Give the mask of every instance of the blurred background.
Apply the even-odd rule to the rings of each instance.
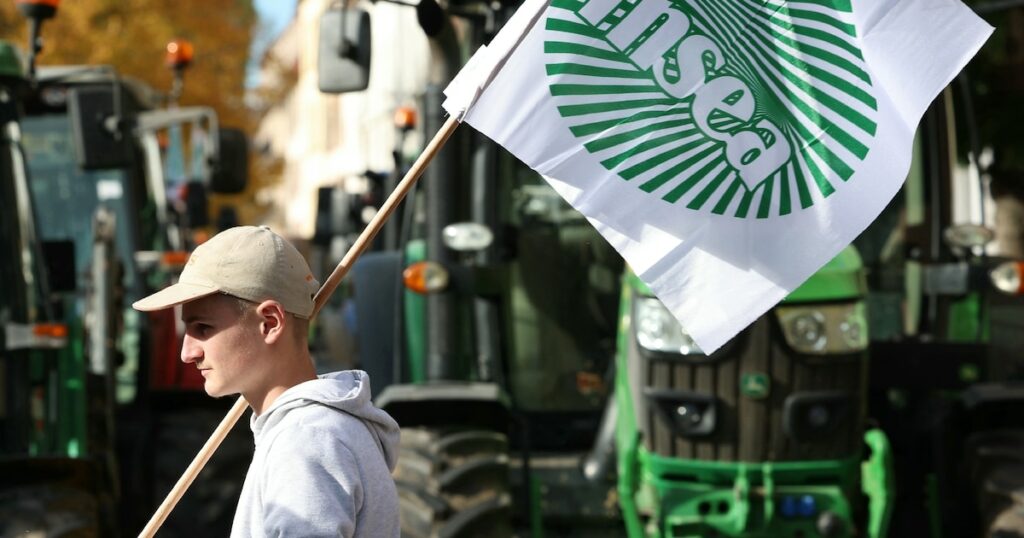
[[[376,401],[403,425],[402,458],[397,473],[404,536],[935,536],[1024,536],[1024,73],[1024,1],[972,0],[967,4],[997,30],[971,63],[932,104],[918,128],[913,164],[903,189],[859,239],[791,296],[714,354],[706,355],[596,231],[533,172],[470,128],[460,128],[312,325],[309,341],[319,372],[358,367],[371,373]],[[138,313],[130,303],[174,281],[194,246],[233,224],[265,224],[294,242],[323,281],[443,122],[442,90],[480,44],[488,43],[519,5],[513,0],[246,1],[242,0],[5,0],[0,3],[0,323],[0,536],[136,536],[234,401],[206,397],[201,375],[178,360],[182,329],[176,312]],[[162,527],[159,536],[226,536],[253,448],[247,415],[239,422]],[[568,10],[581,2],[551,2]]]

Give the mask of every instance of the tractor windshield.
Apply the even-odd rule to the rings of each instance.
[[[23,141],[31,177],[31,191],[38,213],[40,235],[46,240],[72,240],[75,245],[77,274],[82,278],[92,250],[92,219],[97,208],[103,204],[115,213],[117,221],[117,248],[119,256],[126,257],[126,285],[130,288],[134,286],[133,265],[130,260],[133,250],[130,236],[133,219],[129,218],[129,192],[124,171],[116,169],[83,172],[78,166],[72,141],[70,121],[67,116],[54,114],[27,118],[23,123],[24,134]]]
[[[513,396],[521,407],[528,411],[590,411],[600,409],[610,389],[609,363],[614,351],[621,259],[585,218],[571,207],[536,173],[518,163],[508,185],[510,205],[505,216],[509,228],[516,230],[514,240],[516,260],[512,267],[508,303],[511,337],[509,355],[512,359],[509,377]]]

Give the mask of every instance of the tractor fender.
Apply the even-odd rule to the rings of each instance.
[[[445,381],[422,384],[395,384],[387,386],[376,398],[376,405],[390,414],[403,428],[417,426],[439,426],[457,424],[499,431],[505,431],[509,419],[510,398],[503,388],[493,383]]]

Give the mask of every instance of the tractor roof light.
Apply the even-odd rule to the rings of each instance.
[[[410,290],[422,294],[441,292],[447,289],[450,279],[448,271],[439,263],[431,261],[421,261],[412,264],[403,271],[403,283]]]
[[[56,13],[60,0],[16,0],[17,7],[22,14],[29,19],[42,20],[52,18]]]
[[[42,50],[43,45],[40,35],[42,25],[44,21],[55,16],[60,0],[16,0],[17,8],[28,20],[29,31],[28,56],[26,72],[30,81],[36,79],[36,57]]]
[[[416,127],[417,121],[417,114],[415,108],[408,106],[402,106],[395,109],[394,122],[396,127],[404,131],[410,130]]]
[[[194,56],[194,47],[189,41],[182,39],[177,39],[169,42],[166,46],[165,62],[168,67],[177,70],[183,69],[190,65]]]
[[[1024,261],[1010,261],[999,264],[991,271],[989,276],[992,283],[995,288],[1007,294],[1016,295],[1024,294]]]

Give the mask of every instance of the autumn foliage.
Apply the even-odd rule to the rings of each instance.
[[[200,104],[215,107],[224,125],[248,128],[252,121],[243,103],[245,68],[257,21],[256,14],[251,2],[235,0],[73,0],[61,2],[56,18],[46,21],[43,28],[43,49],[37,60],[38,65],[105,64],[114,66],[120,73],[141,79],[160,91],[169,92],[173,74],[164,64],[166,43],[177,38],[189,40],[195,47],[195,59],[187,72],[180,105],[184,106]],[[27,47],[27,32],[25,22],[12,0],[0,1],[0,37]]]
[[[121,74],[140,79],[162,93],[171,93],[173,72],[165,63],[165,48],[170,40],[186,39],[194,46],[194,58],[185,72],[183,91],[178,102],[182,106],[200,105],[213,107],[217,112],[221,125],[241,128],[251,134],[257,120],[244,103],[246,69],[251,43],[257,31],[257,15],[251,1],[243,0],[66,0],[61,2],[56,17],[45,22],[42,29],[43,49],[37,57],[37,65],[111,65]],[[26,22],[13,0],[0,0],[0,37],[27,50],[28,32]],[[259,178],[251,187],[257,187],[268,178]],[[250,198],[254,188],[250,188],[245,198]],[[242,212],[251,214],[247,208],[239,207]]]

